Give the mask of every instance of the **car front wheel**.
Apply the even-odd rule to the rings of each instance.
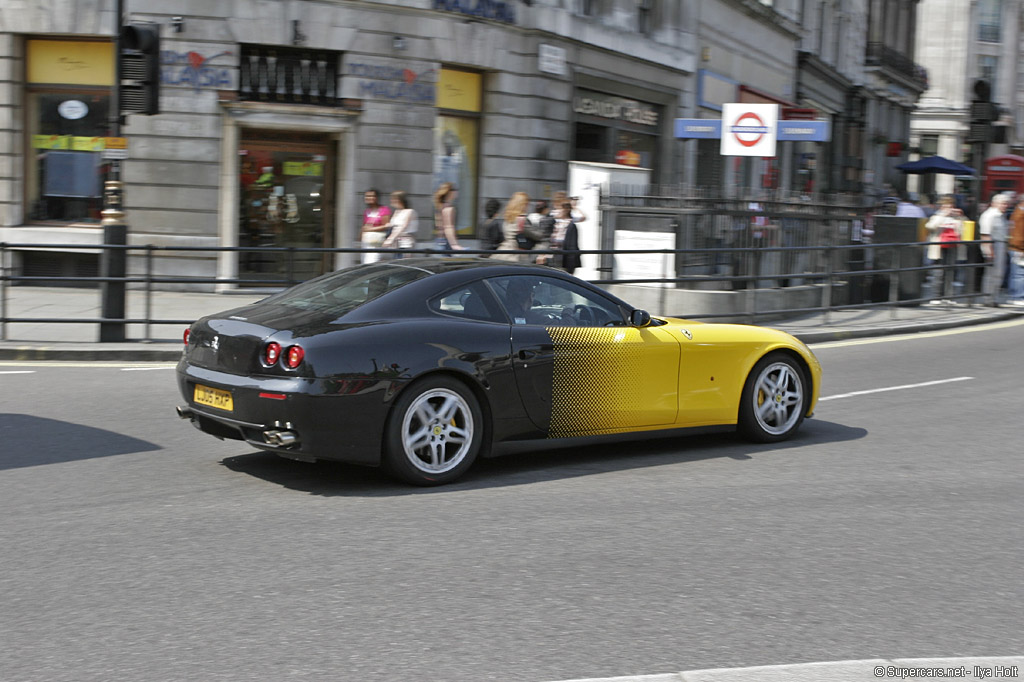
[[[805,415],[810,392],[810,387],[801,367],[791,356],[780,353],[773,353],[761,359],[755,366],[748,377],[742,396],[738,417],[738,426],[741,433],[752,440],[759,442],[777,442],[789,438],[801,424]]]
[[[399,397],[389,417],[385,439],[385,462],[391,473],[412,484],[425,486],[438,485],[456,480],[472,465],[480,449],[484,430],[482,413],[476,399],[468,388],[455,379],[443,376],[424,379],[407,388]]]

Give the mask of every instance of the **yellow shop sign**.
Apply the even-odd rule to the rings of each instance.
[[[62,150],[67,150],[71,148],[71,143],[72,137],[65,135],[43,135],[37,134],[32,136],[32,140],[33,148],[39,149]]]
[[[323,175],[323,164],[319,162],[308,162],[286,161],[283,165],[283,174],[290,176],[300,176],[319,177]]]
[[[115,76],[114,47],[113,42],[46,40],[27,40],[27,80],[31,83],[42,83],[109,86],[113,84]]]

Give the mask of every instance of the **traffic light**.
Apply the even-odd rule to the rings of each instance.
[[[991,86],[986,80],[978,79],[973,86],[974,95],[970,107],[970,121],[967,139],[968,143],[988,143],[992,141],[992,123],[998,116],[998,106],[991,102]]]
[[[133,23],[122,26],[119,37],[120,109],[121,114],[137,114],[154,115],[159,113],[160,65],[160,40],[158,24]]]

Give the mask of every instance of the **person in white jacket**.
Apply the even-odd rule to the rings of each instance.
[[[942,301],[934,300],[930,304],[946,303],[952,305],[956,262],[962,259],[963,245],[954,243],[961,241],[963,234],[963,212],[955,206],[953,196],[944,196],[940,202],[940,207],[927,222],[926,226],[931,244],[928,248],[927,257],[933,263],[940,263],[942,267],[938,277],[937,298],[941,297]]]

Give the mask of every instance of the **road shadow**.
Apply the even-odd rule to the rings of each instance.
[[[259,452],[226,458],[220,462],[224,467],[294,490],[322,496],[382,497],[448,493],[487,488],[497,488],[573,478],[596,474],[720,458],[728,458],[741,462],[759,455],[820,444],[846,442],[866,437],[868,430],[820,420],[807,420],[795,437],[788,441],[774,444],[753,444],[732,433],[655,439],[552,449],[542,447],[500,457],[478,460],[463,478],[453,484],[432,488],[420,488],[396,482],[379,469],[333,462],[305,463],[284,459],[270,453]]]
[[[163,448],[152,443],[107,430],[29,415],[0,413],[0,470],[19,468],[75,461],[127,454],[156,451]]]

